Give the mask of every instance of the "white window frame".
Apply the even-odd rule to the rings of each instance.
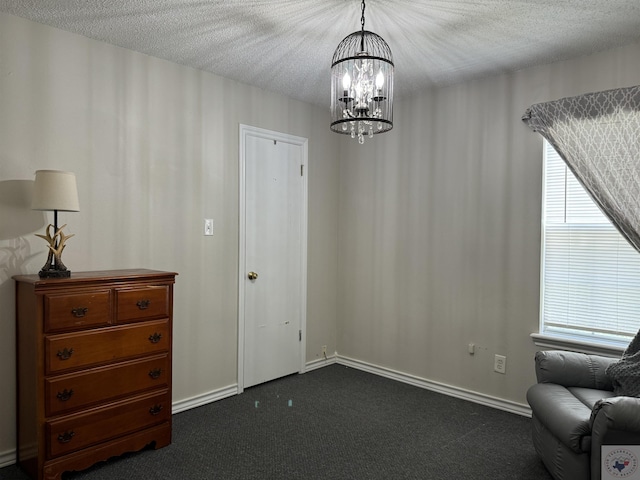
[[[543,182],[542,203],[541,250],[540,297],[540,325],[539,332],[531,335],[536,345],[545,348],[555,348],[604,355],[619,356],[625,349],[632,337],[626,337],[602,334],[596,331],[585,331],[581,333],[577,330],[573,330],[562,327],[558,328],[545,324],[545,297],[548,292],[548,288],[545,284],[546,272],[546,253],[547,246],[545,240],[547,225],[546,201],[547,193],[547,155],[556,155],[552,161],[561,160],[545,139],[543,153]],[[585,229],[593,229],[595,224],[600,228],[613,229],[623,242],[626,242],[612,224],[599,211],[595,213],[603,217],[591,223],[585,222]],[[633,254],[637,255],[638,267],[638,285],[640,289],[640,255],[629,245],[628,247]],[[566,222],[567,215],[565,210],[565,225],[572,225],[574,229],[580,229],[580,224]],[[567,181],[566,186],[571,182],[578,182],[574,179]],[[573,177],[572,173],[567,168],[568,176]],[[640,308],[637,317],[640,326]],[[567,193],[565,193],[565,205],[567,205]],[[556,227],[563,224],[555,222]],[[597,208],[589,198],[593,206]]]

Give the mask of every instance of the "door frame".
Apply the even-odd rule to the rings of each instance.
[[[301,339],[299,343],[300,353],[300,362],[299,373],[304,373],[306,368],[306,326],[307,294],[307,245],[308,223],[308,139],[291,135],[242,124],[239,124],[239,236],[238,269],[238,356],[237,389],[239,394],[244,391],[244,352],[245,330],[245,317],[246,253],[246,184],[245,180],[246,168],[246,137],[253,136],[288,143],[302,147],[302,167],[303,190],[302,194],[301,243],[301,316],[300,321]]]

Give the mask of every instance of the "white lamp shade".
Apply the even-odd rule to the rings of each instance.
[[[32,210],[63,211],[79,211],[79,205],[75,173],[52,170],[38,170],[36,173],[35,183],[33,192],[32,205]]]

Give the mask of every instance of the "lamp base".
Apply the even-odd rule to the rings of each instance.
[[[61,259],[61,254],[65,247],[65,241],[75,235],[65,235],[62,231],[66,224],[59,228],[57,226],[57,210],[54,225],[49,224],[45,231],[45,235],[35,234],[39,237],[47,241],[48,245],[48,255],[46,263],[39,272],[39,278],[69,278],[71,273],[64,264]],[[51,233],[52,228],[54,233]]]
[[[69,278],[71,275],[71,271],[67,270],[46,270],[42,269],[38,274],[40,278]]]

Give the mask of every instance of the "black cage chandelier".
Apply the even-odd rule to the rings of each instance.
[[[393,128],[393,85],[394,67],[391,50],[383,38],[372,32],[365,30],[365,0],[362,0],[361,31],[354,32],[343,39],[334,52],[331,69],[331,112],[332,118],[331,129],[337,133],[347,134],[354,138],[358,137],[358,143],[363,144],[365,135],[371,138],[374,134],[383,133]]]

